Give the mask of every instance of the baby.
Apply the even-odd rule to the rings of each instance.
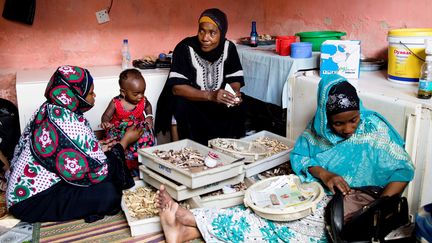
[[[152,107],[150,103],[144,95],[146,84],[141,72],[135,69],[127,69],[122,71],[119,78],[120,95],[113,98],[101,118],[101,126],[106,132],[106,139],[114,139],[118,141],[124,136],[127,128],[134,125],[145,130],[140,139],[134,144],[130,145],[126,151],[126,161],[128,168],[132,171],[136,171],[138,168],[137,155],[137,149],[153,146],[155,143],[155,139],[153,131],[153,122]]]

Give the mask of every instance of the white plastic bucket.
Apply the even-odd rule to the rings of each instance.
[[[400,83],[411,84],[417,84],[420,74],[420,70],[425,58],[425,39],[432,39],[432,28],[408,28],[406,29],[400,29],[390,30],[388,33],[388,40],[389,44],[388,51],[388,80]]]

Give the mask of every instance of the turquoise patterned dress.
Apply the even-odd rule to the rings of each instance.
[[[291,162],[294,172],[305,182],[318,180],[307,171],[310,166],[320,166],[327,170],[342,176],[351,187],[368,186],[385,186],[389,183],[396,181],[407,182],[411,181],[414,175],[414,167],[408,154],[404,148],[404,141],[397,132],[386,119],[376,112],[364,108],[360,100],[360,122],[354,134],[349,139],[344,139],[333,132],[327,122],[326,105],[330,89],[335,85],[341,82],[346,82],[346,78],[336,75],[332,75],[321,80],[319,84],[316,114],[303,133],[297,140],[294,149],[291,154]]]
[[[324,209],[330,197],[325,197],[318,205],[314,214],[304,218],[289,222],[277,222],[264,219],[253,213],[253,211],[242,206],[226,209],[219,209],[213,208],[209,209],[201,208],[192,210],[199,230],[205,242],[275,242],[297,242],[301,243],[308,242],[327,242],[324,230]]]

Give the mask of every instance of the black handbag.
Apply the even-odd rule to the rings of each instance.
[[[345,221],[344,218],[344,204],[349,202],[345,199],[341,192],[336,192],[326,208],[325,216],[326,228],[332,241],[336,243],[349,242],[384,242],[384,237],[393,230],[409,222],[408,206],[407,199],[398,195],[390,196],[380,197],[381,192],[381,188],[377,187],[361,187],[352,189],[362,197],[364,196],[372,198],[372,202],[360,207],[360,208],[349,215],[349,218],[345,213]],[[345,207],[350,206],[345,204]]]

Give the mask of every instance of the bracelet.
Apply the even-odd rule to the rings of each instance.
[[[145,115],[145,118],[151,117],[150,118],[154,119],[154,116],[151,114],[147,115]]]

